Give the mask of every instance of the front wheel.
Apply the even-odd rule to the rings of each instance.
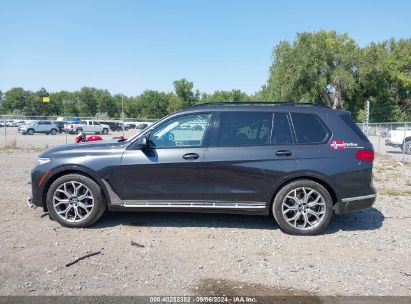
[[[47,207],[52,217],[63,226],[73,228],[81,228],[89,226],[98,220],[103,214],[106,209],[106,205],[102,190],[98,184],[89,178],[85,176],[77,174],[69,174],[61,177],[54,181],[50,187],[47,194]]]
[[[27,134],[29,135],[33,135],[34,134],[34,130],[33,129],[29,129],[28,131],[27,129]]]
[[[106,135],[107,133],[108,135],[108,130],[109,129],[105,128],[102,130],[102,134]]]
[[[273,214],[275,219],[282,230],[287,233],[297,235],[314,235],[320,232],[328,226],[333,212],[333,201],[328,191],[320,184],[311,180],[297,180],[286,185],[279,191],[274,200],[272,207]]]
[[[57,134],[57,130],[56,129],[52,129],[50,133],[53,135],[56,135]]]

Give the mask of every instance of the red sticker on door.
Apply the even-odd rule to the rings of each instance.
[[[331,141],[330,144],[331,149],[335,150],[338,149],[345,149],[346,146],[344,141]]]

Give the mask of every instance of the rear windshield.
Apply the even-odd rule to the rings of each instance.
[[[345,114],[341,115],[341,117],[346,124],[363,140],[366,142],[369,142],[368,138],[365,135],[361,130],[353,121],[350,114],[346,113],[348,114]]]

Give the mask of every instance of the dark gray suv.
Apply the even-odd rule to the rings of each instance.
[[[372,183],[372,166],[374,154],[372,145],[352,120],[349,112],[318,105],[286,102],[282,103],[235,103],[227,102],[197,105],[165,117],[134,137],[124,141],[108,141],[60,146],[49,149],[39,156],[37,165],[32,172],[32,197],[27,200],[30,206],[40,206],[49,211],[52,218],[67,227],[85,227],[91,225],[102,216],[106,209],[116,211],[161,211],[212,212],[272,215],[283,231],[293,234],[310,235],[318,233],[328,225],[333,213],[344,213],[370,207],[376,199],[376,193]]]

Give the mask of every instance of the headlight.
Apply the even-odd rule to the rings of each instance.
[[[51,159],[49,158],[38,158],[37,161],[37,165],[41,165],[51,162]]]

